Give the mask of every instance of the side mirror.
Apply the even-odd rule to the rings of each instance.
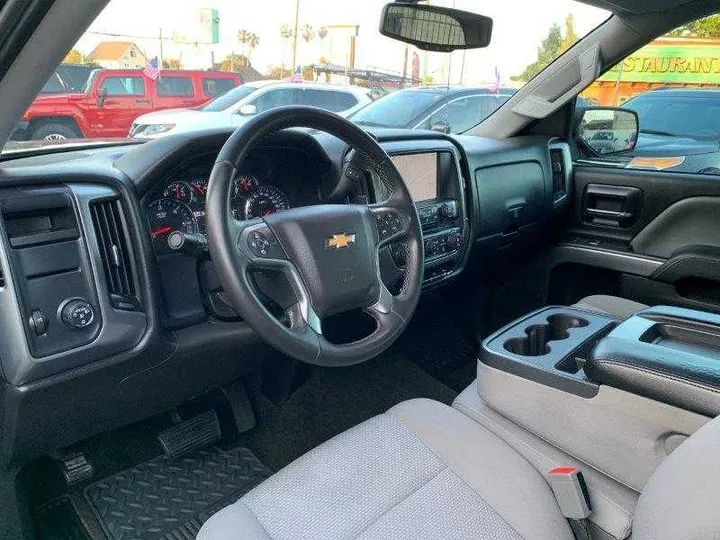
[[[380,33],[387,37],[414,45],[424,51],[449,52],[455,50],[480,48],[489,46],[491,38],[493,22],[491,18],[465,11],[431,5],[394,2],[386,5],[381,14]]]
[[[451,127],[449,123],[443,122],[436,122],[431,125],[429,129],[433,131],[435,131],[446,134],[450,134],[451,132]]]
[[[257,108],[255,105],[247,104],[242,106],[239,110],[239,114],[243,116],[251,116],[256,114],[257,112]]]
[[[637,113],[628,109],[605,107],[591,107],[583,110],[581,119],[576,131],[576,138],[598,155],[604,156],[633,150],[636,146],[639,129],[639,123]]]
[[[101,87],[98,91],[97,99],[96,102],[98,107],[103,107],[107,97],[108,93],[106,88]]]

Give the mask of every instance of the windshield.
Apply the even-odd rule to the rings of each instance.
[[[199,110],[211,112],[216,112],[224,110],[236,104],[237,102],[255,92],[258,88],[257,86],[249,85],[243,85],[230,91],[223,95],[219,96],[200,108]]]
[[[282,105],[310,105],[330,110],[370,128],[383,126],[456,132],[466,131],[490,115],[527,82],[609,16],[607,12],[573,0],[480,2],[476,0],[433,0],[433,4],[480,13],[493,19],[493,38],[488,48],[447,53],[428,52],[381,35],[378,28],[382,8],[389,0],[354,2],[318,0],[272,0],[267,9],[258,9],[255,3],[221,0],[206,3],[171,0],[112,0],[69,51],[43,90],[42,98],[28,107],[12,136],[14,147],[27,143],[34,148],[74,139],[81,141],[148,139],[209,128],[235,129],[256,115]],[[227,109],[259,88],[266,79],[311,85],[263,87],[236,115],[209,114]],[[173,114],[179,109],[193,109],[194,115]],[[83,88],[85,97],[76,95]]]

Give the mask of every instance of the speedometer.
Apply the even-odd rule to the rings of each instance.
[[[286,194],[278,188],[273,186],[265,186],[259,188],[249,195],[245,202],[245,218],[250,219],[258,217],[263,217],[270,214],[290,208],[290,202]]]
[[[148,206],[148,218],[151,230],[153,241],[156,251],[160,252],[169,250],[167,243],[167,237],[174,231],[180,231],[189,234],[193,234],[198,232],[198,225],[195,216],[188,206],[181,202],[170,198],[164,198],[155,201]]]

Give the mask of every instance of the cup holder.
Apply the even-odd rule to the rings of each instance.
[[[569,315],[559,314],[555,314],[547,317],[547,324],[537,324],[529,326],[525,329],[526,337],[509,339],[504,344],[504,348],[511,353],[522,356],[542,356],[550,353],[550,342],[555,341],[561,341],[567,339],[570,335],[568,331],[573,328],[580,328],[588,326],[589,322],[585,319]]]

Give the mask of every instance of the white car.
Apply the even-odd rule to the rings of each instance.
[[[355,86],[345,86],[316,83],[292,83],[277,81],[259,81],[242,85],[197,108],[189,109],[171,109],[153,112],[138,117],[132,124],[129,135],[133,138],[157,138],[171,134],[193,131],[210,128],[231,127],[235,128],[243,124],[256,114],[284,105],[309,105],[341,114],[373,101],[369,95],[369,89]]]

